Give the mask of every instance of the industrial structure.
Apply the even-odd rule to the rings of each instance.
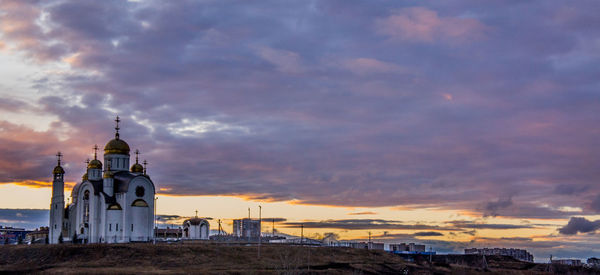
[[[399,253],[414,253],[425,252],[425,245],[421,245],[413,243],[407,243],[409,244],[403,243],[399,243],[401,244],[390,244],[388,249],[392,252]]]
[[[27,234],[32,232],[23,228],[6,227],[0,226],[0,244],[13,244],[22,243],[25,239]]]
[[[532,254],[527,251],[522,249],[510,248],[471,248],[469,249],[465,249],[465,254],[487,255],[510,256],[518,260],[529,262],[533,262],[534,258]]]
[[[581,266],[582,264],[581,260],[577,259],[552,259],[551,262],[553,264],[559,264],[573,266]]]
[[[241,238],[257,238],[260,236],[261,228],[260,220],[253,219],[247,218],[242,219],[237,219],[233,220],[233,236]]]

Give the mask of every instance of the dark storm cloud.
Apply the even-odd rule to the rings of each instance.
[[[288,220],[285,218],[262,218],[263,222],[274,222],[278,223],[285,222]]]
[[[590,204],[590,208],[596,213],[600,213],[600,194],[594,197]]]
[[[431,231],[426,231],[424,232],[417,232],[413,234],[416,237],[420,237],[437,236],[443,236],[445,235],[439,232]]]
[[[600,220],[590,221],[583,217],[572,217],[566,225],[562,227],[558,230],[561,234],[569,235],[573,235],[579,233],[593,233],[600,229]]]
[[[341,220],[328,220],[316,222],[287,222],[283,224],[283,227],[290,228],[326,228],[333,229],[356,230],[378,229],[399,230],[454,230],[452,229],[433,225],[419,224],[406,224],[399,221],[376,219],[343,219]]]
[[[488,202],[486,205],[484,215],[497,216],[497,212],[499,209],[503,209],[513,205],[512,198],[513,197],[507,197],[509,198],[502,199],[498,199],[498,201],[492,202]]]
[[[471,221],[449,221],[445,223],[450,224],[455,227],[463,229],[515,229],[532,228],[536,228],[536,226],[532,225],[524,224],[520,225],[512,224],[495,224],[479,223]]]
[[[366,211],[362,212],[356,212],[348,213],[348,215],[374,215],[378,214],[375,212],[369,211]]]
[[[60,123],[46,132],[36,132],[3,122],[23,134],[22,138],[1,133],[0,182],[37,180],[47,177],[55,147],[68,152],[68,180],[78,180],[94,143],[102,145],[112,137],[111,118],[116,110],[123,118],[122,137],[149,160],[149,172],[163,193],[178,195],[238,195],[252,199],[295,200],[299,203],[357,206],[437,207],[472,210],[484,215],[552,219],[569,217],[573,212],[556,210],[563,206],[581,207],[585,214],[597,211],[596,196],[584,192],[600,179],[599,110],[598,78],[600,62],[596,40],[600,33],[597,2],[534,1],[519,3],[469,1],[458,3],[423,1],[416,3],[380,1],[367,4],[351,1],[264,1],[260,2],[200,1],[57,1],[1,1],[0,26],[3,46],[23,53],[35,62],[69,62],[72,71],[35,83],[35,89],[54,94],[29,103],[60,119]],[[2,110],[23,111],[5,104],[0,104]]]

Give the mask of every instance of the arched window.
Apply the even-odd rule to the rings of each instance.
[[[136,207],[148,207],[148,205],[144,200],[140,199],[136,199],[132,204],[131,206]]]
[[[143,197],[145,193],[145,190],[143,186],[137,186],[135,190],[135,193],[137,197]]]
[[[107,209],[108,210],[122,210],[122,207],[117,203],[113,203],[109,205]]]
[[[84,207],[83,219],[85,223],[89,222],[89,194],[90,194],[89,190],[85,190],[83,200],[84,198],[84,203],[83,207]]]

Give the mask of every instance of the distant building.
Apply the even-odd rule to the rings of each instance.
[[[506,256],[510,256],[518,260],[530,262],[533,262],[533,255],[526,251],[522,249],[508,248],[472,248],[470,249],[465,249],[465,254],[489,255]]]
[[[287,238],[279,236],[275,236],[277,237],[267,237],[265,242],[273,243],[288,244],[298,244],[312,246],[322,246],[323,242],[322,241],[308,238]]]
[[[590,266],[595,267],[600,267],[600,259],[593,257],[592,258],[588,258],[587,260],[587,264]]]
[[[325,243],[325,245],[333,247],[347,247],[361,249],[380,250],[384,250],[385,243],[366,242],[346,241],[330,241],[332,242]]]
[[[196,217],[194,218],[188,219],[183,222],[183,239],[209,240],[210,226],[208,220]]]
[[[560,264],[574,266],[580,266],[582,265],[581,260],[577,259],[554,259],[550,261],[553,263],[551,264]]]
[[[156,235],[155,238],[159,241],[175,240],[179,240],[182,236],[182,229],[180,228],[172,228],[166,227],[168,228],[155,228]]]
[[[27,244],[46,243],[46,241],[49,241],[48,236],[49,232],[49,228],[47,227],[41,227],[37,229],[28,233],[27,234],[25,239]]]
[[[255,220],[247,218],[239,219],[233,220],[233,235],[237,237],[246,238],[258,238],[260,234],[261,230],[260,220]]]
[[[413,253],[425,252],[425,245],[421,245],[413,243],[407,243],[409,244],[403,243],[399,243],[401,244],[391,244],[389,245],[390,249],[390,251],[395,252],[415,252]]]
[[[0,245],[5,244],[14,244],[22,242],[25,240],[27,234],[32,231],[22,229],[24,228],[4,227],[0,226]]]

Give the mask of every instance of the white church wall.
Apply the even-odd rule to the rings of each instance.
[[[75,220],[74,227],[71,231],[69,237],[72,238],[74,233],[76,233],[78,238],[82,241],[89,242],[93,242],[95,232],[94,227],[96,221],[97,203],[98,197],[94,195],[94,190],[92,184],[87,181],[80,186],[77,196],[77,200],[75,214],[73,218]],[[87,191],[88,196],[87,200],[84,198]],[[86,211],[86,205],[88,214],[87,218],[85,217]]]
[[[106,210],[107,215],[106,216],[107,229],[106,230],[107,234],[106,235],[106,243],[117,243],[123,241],[120,237],[123,227],[122,220],[122,210]]]
[[[153,235],[154,203],[154,198],[155,192],[153,184],[144,176],[138,176],[129,183],[127,195],[126,194],[127,202],[125,208],[128,209],[128,228],[132,241],[148,241],[152,239]],[[133,231],[130,229],[133,223]],[[143,188],[143,192],[139,188]]]
[[[209,228],[210,226],[207,221],[203,220],[200,224],[196,225],[191,224],[188,220],[184,224],[184,234],[183,238],[186,239],[205,239],[203,240],[209,239]]]

